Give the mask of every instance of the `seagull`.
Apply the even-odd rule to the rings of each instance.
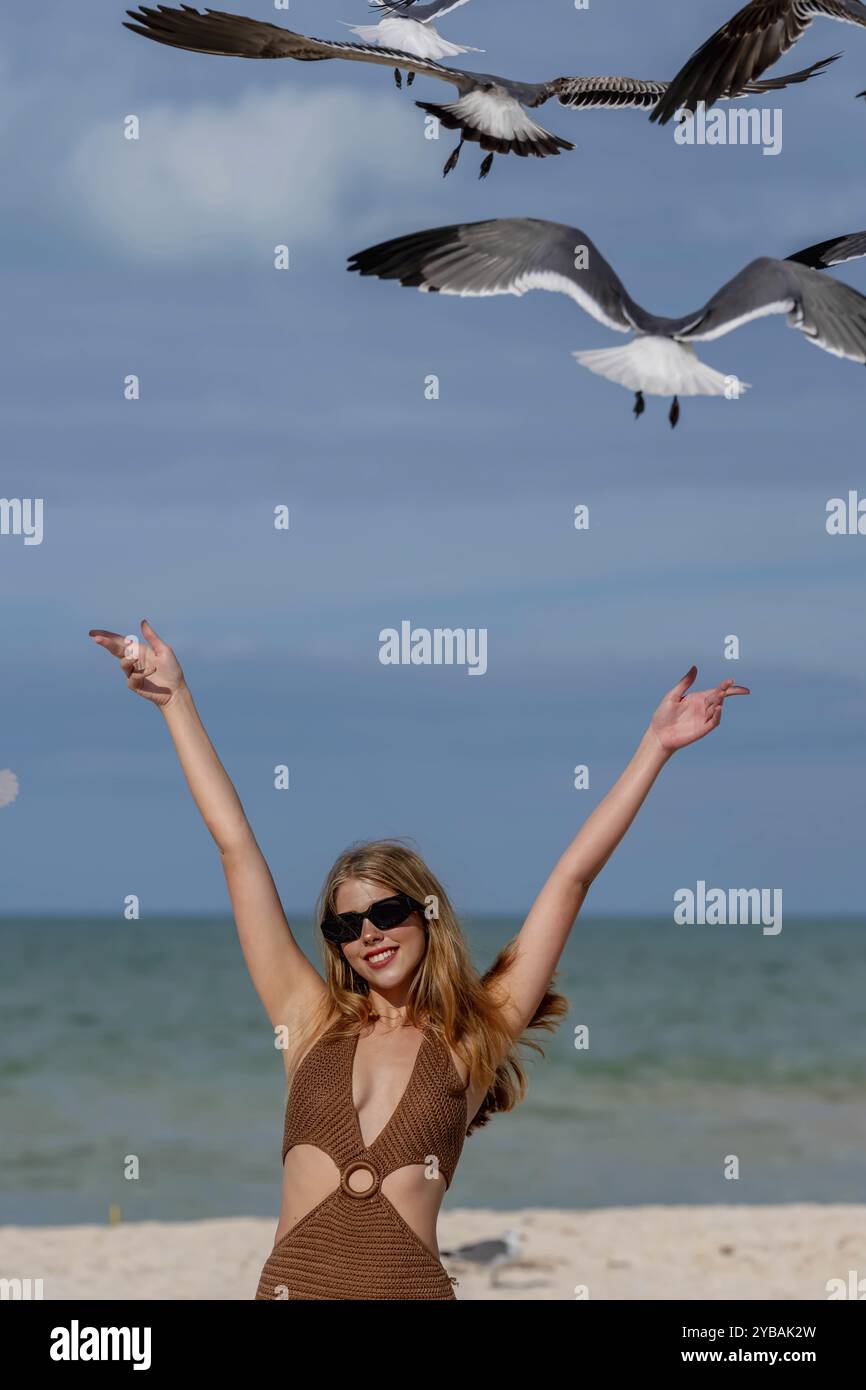
[[[866,256],[866,232],[862,231],[825,241],[795,253],[787,259],[816,269],[824,269]]]
[[[665,125],[681,108],[693,112],[702,100],[708,109],[718,99],[742,91],[745,85],[756,80],[797,42],[817,16],[866,27],[866,6],[859,0],[751,0],[692,55],[674,78],[650,115],[651,120]]]
[[[494,1238],[467,1244],[441,1252],[442,1258],[478,1266],[489,1271],[491,1286],[497,1286],[499,1270],[515,1261],[521,1254],[524,1236],[522,1231],[511,1229],[506,1231],[501,1239]]]
[[[719,373],[699,360],[691,343],[716,339],[750,321],[772,314],[788,314],[788,324],[804,333],[808,341],[834,355],[866,365],[866,298],[854,289],[822,274],[807,264],[764,257],[752,261],[697,311],[679,318],[656,317],[633,300],[614,271],[582,230],[542,219],[499,219],[440,227],[400,237],[351,255],[347,269],[427,291],[463,296],[522,295],[533,288],[564,293],[601,324],[617,332],[635,334],[626,346],[572,353],[580,365],[635,392],[634,415],[639,418],[645,408],[645,394],[673,398],[668,418],[674,428],[680,416],[679,396],[701,395],[735,397],[749,387],[736,376]]]
[[[202,13],[187,5],[179,9],[162,5],[126,12],[135,23],[124,23],[126,28],[162,44],[196,52],[261,59],[292,58],[302,61],[344,59],[383,64],[448,82],[457,89],[459,100],[442,105],[416,101],[416,105],[435,118],[446,128],[460,131],[460,141],[443,168],[445,176],[455,168],[465,141],[476,142],[488,153],[481,165],[479,177],[487,178],[495,153],[545,157],[575,148],[572,143],[546,130],[528,113],[555,96],[564,107],[653,108],[668,84],[624,77],[563,77],[540,83],[525,83],[487,74],[466,72],[392,48],[311,38],[272,24],[213,10]],[[798,73],[745,85],[741,94],[763,93],[806,81],[836,59],[829,57]]]
[[[437,59],[484,50],[457,45],[444,39],[433,25],[432,21],[467,3],[469,0],[434,0],[430,3],[419,4],[414,0],[370,0],[371,7],[384,12],[386,16],[375,25],[350,25],[352,32],[369,44],[402,51],[424,59]],[[394,67],[395,81],[398,89],[403,85],[399,67]],[[407,85],[412,86],[415,75],[414,70],[408,74]]]

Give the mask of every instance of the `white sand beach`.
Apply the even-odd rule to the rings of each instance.
[[[472,1209],[448,1211],[439,1219],[442,1251],[470,1242],[499,1237],[509,1228],[522,1232],[522,1256],[492,1283],[489,1273],[449,1259],[444,1262],[458,1280],[458,1300],[572,1300],[576,1298],[641,1300],[826,1299],[828,1280],[866,1276],[866,1205],[803,1205],[778,1206],[651,1207],[582,1211],[531,1209],[513,1212]],[[42,1279],[44,1299],[243,1300],[253,1298],[260,1270],[272,1244],[275,1222],[256,1217],[178,1223],[158,1222],[98,1227],[0,1227],[0,1279]]]

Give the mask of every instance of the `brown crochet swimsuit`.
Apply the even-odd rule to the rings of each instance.
[[[275,1245],[261,1273],[256,1300],[455,1300],[452,1282],[439,1261],[383,1194],[380,1186],[387,1175],[407,1165],[436,1165],[448,1189],[461,1153],[468,1121],[465,1090],[446,1045],[426,1026],[407,1088],[388,1122],[370,1146],[364,1144],[353,1099],[353,1065],[358,1037],[334,1038],[335,1024],[309,1050],[295,1073],[286,1108],[282,1159],[295,1144],[313,1144],[332,1158],[340,1173],[340,1184],[299,1221]],[[356,1187],[368,1182],[363,1191],[355,1191],[348,1181],[356,1173]]]

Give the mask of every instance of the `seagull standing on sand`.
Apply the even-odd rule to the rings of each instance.
[[[573,353],[580,365],[635,392],[634,416],[643,414],[645,394],[673,397],[669,418],[672,428],[680,418],[679,396],[701,395],[734,397],[748,387],[738,377],[717,372],[699,360],[691,342],[714,340],[757,318],[786,313],[789,326],[799,329],[811,343],[834,355],[866,365],[866,296],[796,260],[754,259],[698,310],[680,318],[658,317],[638,304],[584,232],[571,226],[535,219],[497,219],[432,229],[394,239],[352,255],[348,268],[365,276],[394,279],[420,290],[462,296],[522,295],[533,288],[564,293],[606,328],[635,335],[624,347]]]
[[[374,9],[384,12],[384,18],[374,25],[350,25],[351,30],[366,43],[406,53],[419,58],[436,60],[484,50],[457,45],[445,40],[433,25],[432,21],[467,3],[469,0],[434,0],[430,3],[419,3],[415,0],[369,0]],[[401,87],[402,81],[399,67],[394,68],[396,86]],[[415,76],[414,70],[408,73],[407,85],[411,87]]]
[[[454,1260],[488,1270],[491,1286],[498,1286],[499,1271],[519,1258],[522,1250],[523,1232],[511,1229],[506,1231],[501,1239],[491,1239],[467,1244],[441,1252],[442,1258]]]
[[[480,177],[486,178],[496,153],[544,157],[575,148],[572,143],[544,129],[528,112],[555,97],[564,106],[574,108],[653,108],[668,84],[618,76],[555,78],[547,82],[525,83],[487,74],[467,72],[391,48],[310,38],[275,25],[217,11],[201,13],[189,6],[178,9],[162,5],[155,9],[143,6],[137,11],[126,11],[134,23],[124,23],[128,29],[165,45],[196,52],[259,59],[291,58],[302,61],[345,59],[387,65],[450,83],[458,90],[458,101],[440,105],[416,101],[418,107],[437,118],[444,127],[460,131],[460,141],[443,168],[446,175],[456,166],[464,142],[476,142],[488,153],[481,165]],[[806,81],[833,60],[825,59],[800,72],[743,86],[741,94],[761,94]]]
[[[713,103],[757,79],[796,43],[815,18],[822,17],[866,27],[866,6],[859,0],[752,0],[693,54],[677,74],[652,112],[650,119],[664,125],[682,108],[693,112],[702,100],[708,109]]]

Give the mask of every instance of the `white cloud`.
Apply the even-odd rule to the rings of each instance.
[[[234,104],[161,105],[139,110],[140,138],[135,141],[124,138],[121,118],[92,126],[78,142],[62,175],[66,199],[91,236],[130,257],[171,261],[218,258],[238,250],[307,243],[351,223],[356,229],[363,204],[389,208],[389,197],[429,175],[421,114],[413,106],[401,110],[393,98],[332,88],[306,95],[296,91],[245,94]]]
[[[0,770],[0,808],[13,803],[18,796],[19,788],[19,783],[14,773],[7,769],[5,770]]]

